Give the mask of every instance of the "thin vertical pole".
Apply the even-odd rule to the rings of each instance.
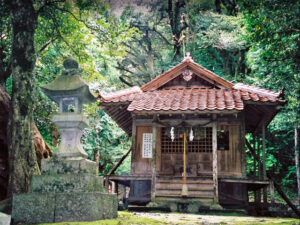
[[[270,186],[269,184],[270,194],[271,199],[271,203],[273,206],[275,202],[274,187],[274,181],[272,180],[270,180]]]
[[[131,174],[134,174],[135,172],[135,167],[136,157],[135,159],[136,153],[136,116],[134,115],[132,115],[132,145],[131,149],[132,147],[131,156]]]
[[[257,138],[257,149],[258,165],[258,174],[259,180],[262,180],[263,176],[262,178],[262,164],[260,163],[261,161],[260,155],[261,143],[260,135],[258,135]],[[261,189],[258,189],[257,192],[258,199],[258,203],[261,203]]]
[[[186,155],[187,145],[186,134],[186,130],[184,130],[184,138],[183,155],[183,182],[181,195],[183,196],[187,196],[188,194],[188,188],[186,182],[187,184],[186,177]]]
[[[152,175],[151,184],[151,201],[155,201],[155,192],[156,174],[156,145],[157,127],[156,117],[155,115],[153,120],[152,127],[152,158],[151,169]]]
[[[216,115],[213,116],[212,131],[212,143],[213,167],[213,175],[214,193],[214,204],[219,204],[218,193],[218,170],[217,161],[218,163],[217,154],[217,126]]]
[[[255,155],[254,155],[253,154],[253,176],[256,177],[256,162]],[[256,153],[256,145],[255,147],[256,142],[254,134],[253,135],[252,142],[252,146],[254,151],[254,154],[257,154]]]
[[[247,176],[246,169],[246,158],[245,141],[245,135],[246,131],[245,130],[245,116],[244,112],[241,112],[241,121],[240,132],[241,138],[240,136],[241,141],[241,145],[240,149],[241,153],[241,157],[242,175],[244,178]]]
[[[254,177],[258,177],[256,176],[258,175],[256,169],[258,165],[259,168],[259,162],[256,162],[256,158],[255,155],[257,155],[257,151],[258,153],[256,146],[257,138],[254,134],[253,132],[252,136],[253,134],[253,147],[252,145],[254,152],[253,158],[254,164]],[[259,190],[255,190],[254,193],[255,204],[256,203],[260,202],[259,201]]]
[[[265,143],[265,127],[263,124],[262,131],[262,155],[263,159],[262,157],[263,167],[263,179],[266,179],[267,178],[266,173],[266,158]]]
[[[265,141],[265,124],[263,124],[262,129],[262,150],[263,156],[262,154],[263,160],[262,158],[263,166],[263,178],[264,180],[267,179],[266,172],[266,158]],[[263,189],[263,199],[264,203],[267,203],[267,189],[265,186]]]
[[[184,162],[183,169],[183,183],[186,184],[186,131],[184,131],[184,145],[183,160],[183,164]]]

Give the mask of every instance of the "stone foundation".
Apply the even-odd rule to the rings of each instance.
[[[13,195],[13,209],[12,216],[14,223],[39,223],[71,221],[90,221],[113,218],[117,218],[117,210],[118,204],[116,195],[109,194],[98,192],[93,192],[89,193],[83,192],[78,192],[74,193],[30,193]]]
[[[90,221],[113,218],[117,218],[117,212],[118,204],[116,195],[104,193],[103,178],[96,175],[96,163],[85,159],[67,160],[52,158],[53,159],[43,160],[42,176],[36,175],[33,176],[30,183],[30,189],[28,193],[13,195],[13,204],[12,217],[14,223],[39,223],[73,221]]]

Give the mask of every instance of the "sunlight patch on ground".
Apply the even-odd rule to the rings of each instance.
[[[176,225],[183,224],[195,225],[199,224],[212,224],[217,225],[222,224],[247,225],[254,225],[258,224],[267,225],[275,224],[294,225],[300,225],[300,219],[286,218],[279,218],[259,217],[224,215],[205,215],[195,214],[173,213],[154,213],[146,212],[148,213],[138,212],[125,212],[123,211],[118,213],[118,219],[96,221],[90,222],[75,222],[49,223],[39,224],[42,225],[125,225],[144,224],[151,225],[168,224],[172,224]]]

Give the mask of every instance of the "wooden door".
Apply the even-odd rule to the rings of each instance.
[[[132,174],[135,175],[151,175],[151,166],[152,158],[144,158],[142,153],[143,149],[143,134],[146,133],[152,133],[152,127],[150,126],[138,126],[136,130],[136,146],[135,150],[136,152],[133,159],[132,160]]]

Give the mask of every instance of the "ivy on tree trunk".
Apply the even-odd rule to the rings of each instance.
[[[33,137],[33,117],[34,99],[35,81],[33,72],[36,58],[34,47],[34,37],[37,21],[37,17],[31,0],[11,0],[10,2],[12,17],[12,29],[13,27],[12,40],[11,67],[12,75],[12,94],[8,129],[9,149],[9,182],[8,197],[12,196],[13,193],[19,193],[26,192],[28,189],[30,177],[34,174],[38,173],[38,168],[36,156],[34,148]]]

